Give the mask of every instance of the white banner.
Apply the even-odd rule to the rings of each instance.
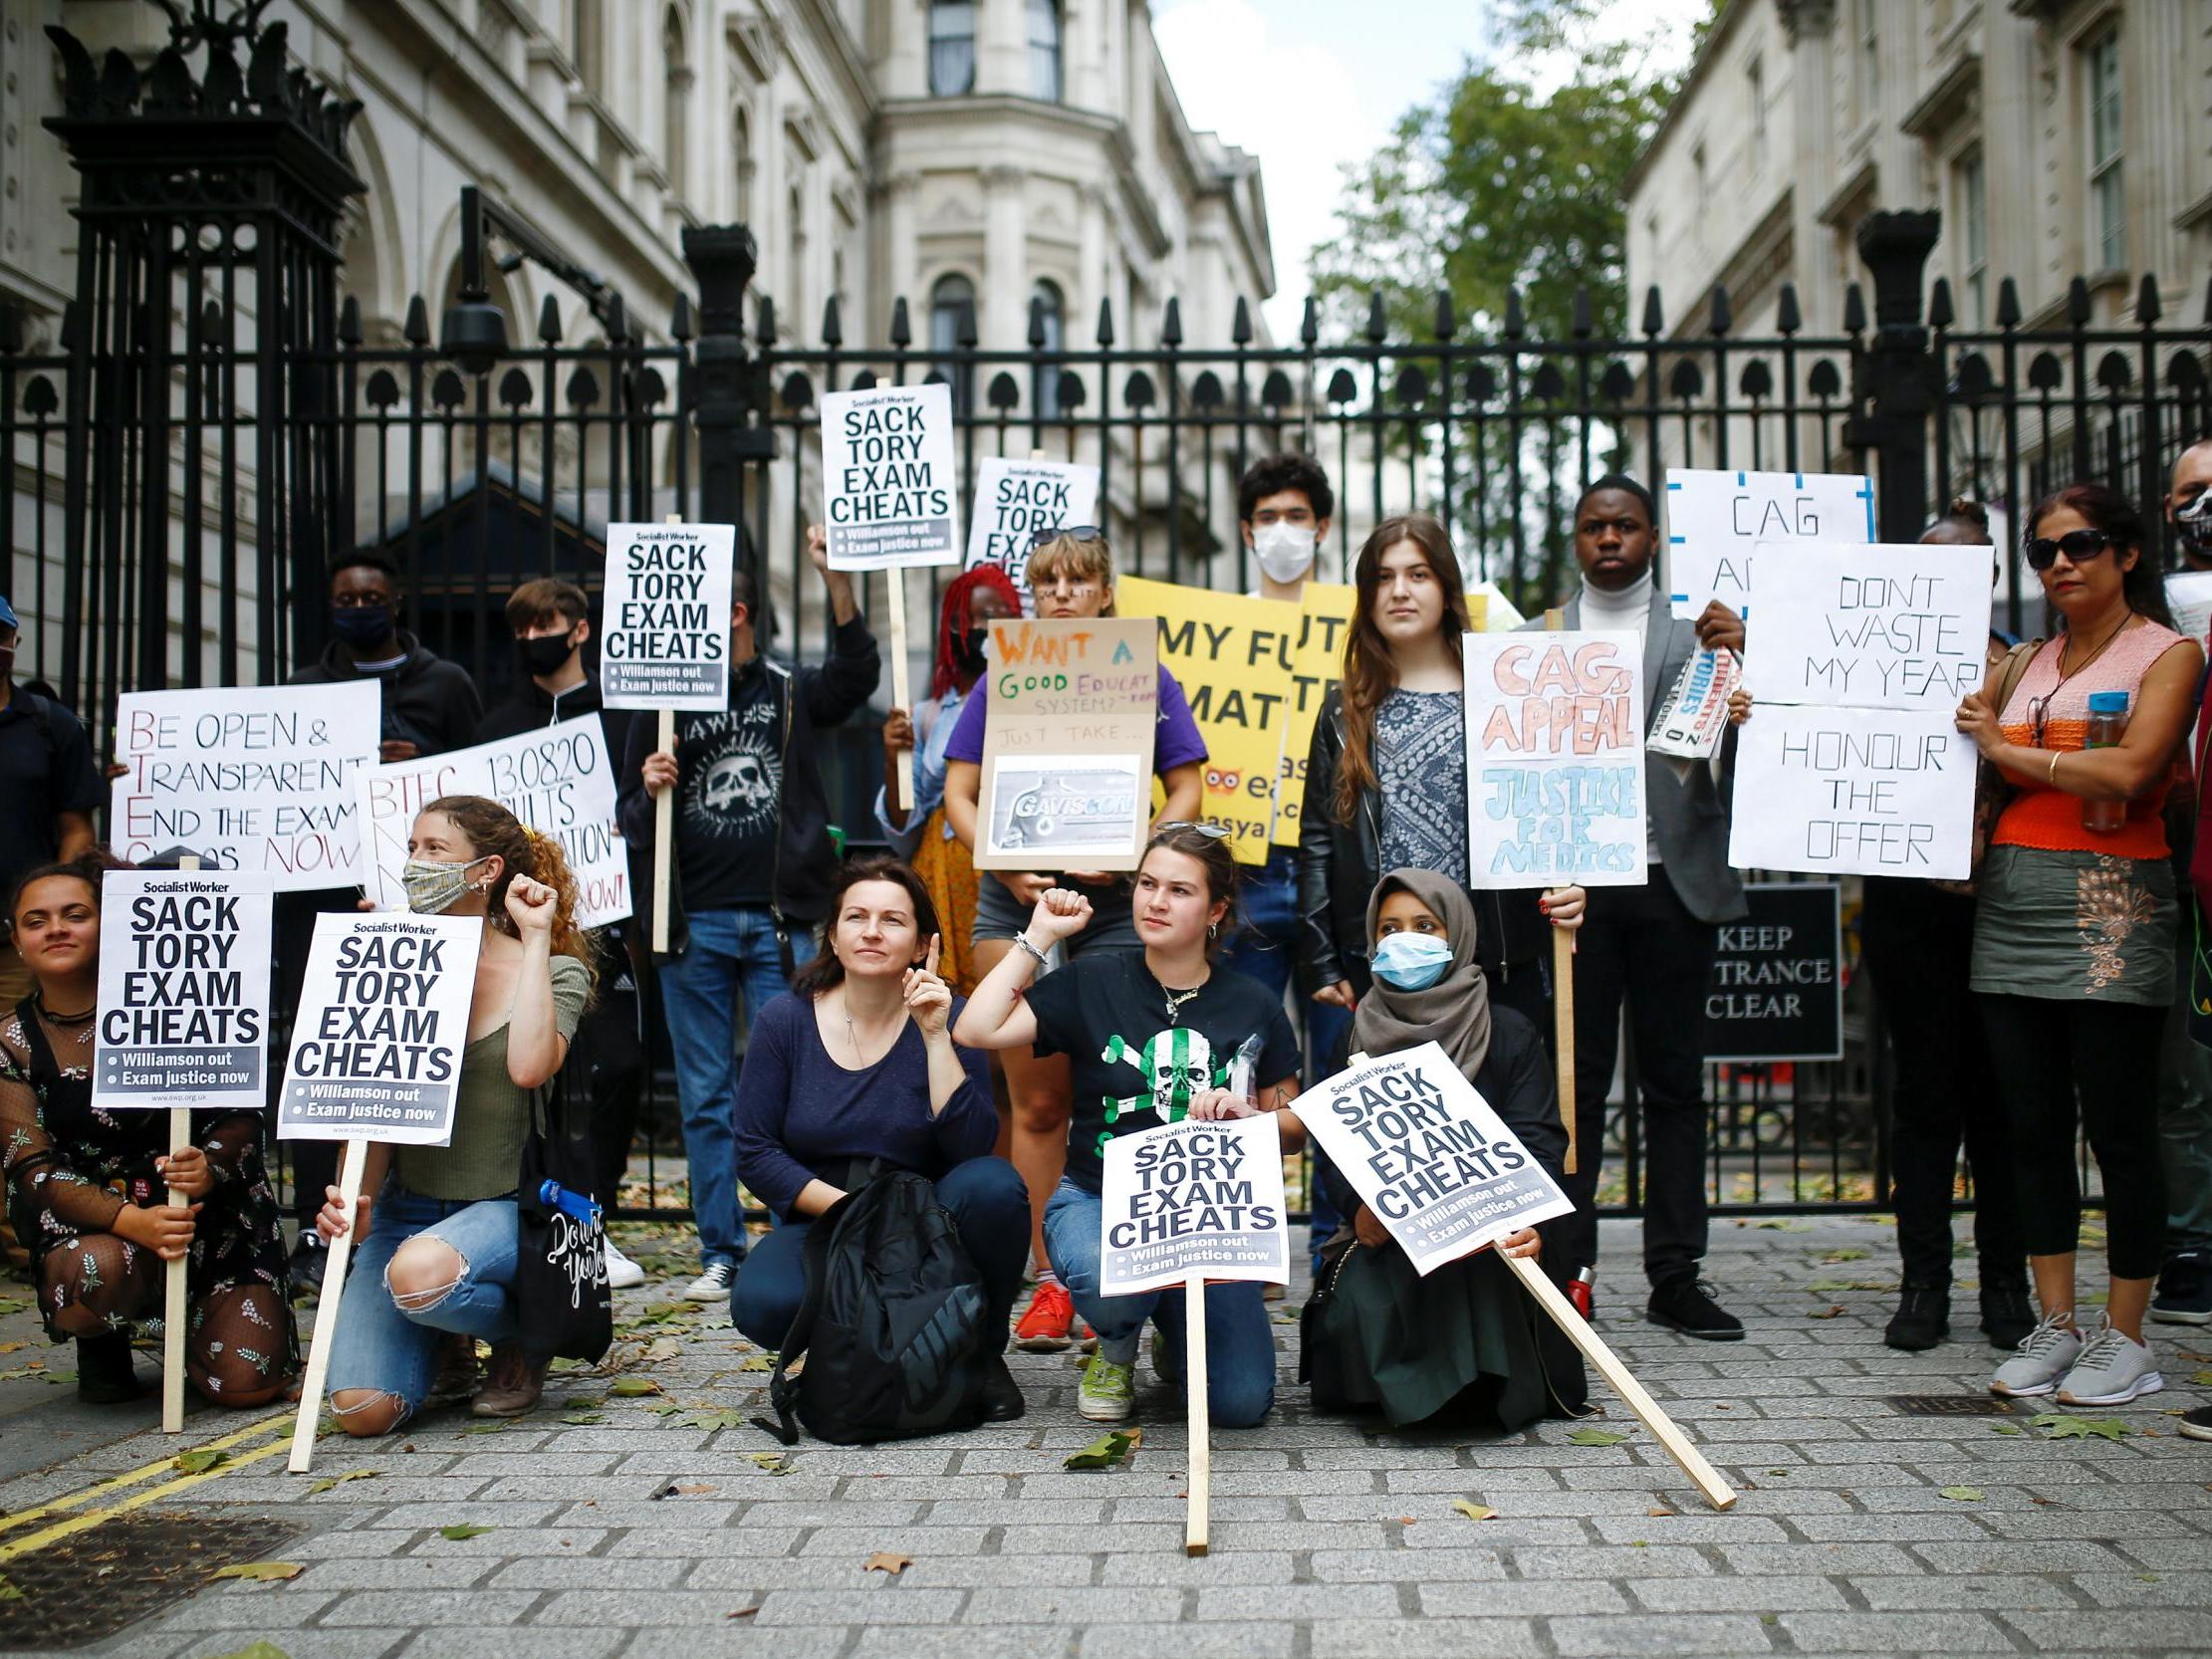
[[[1761,705],[1739,731],[1729,860],[1738,869],[1964,879],[1970,875],[1977,752],[1970,740],[1955,730],[1954,712]]]
[[[134,862],[178,845],[200,854],[216,869],[266,873],[277,890],[306,890],[354,884],[361,873],[356,785],[359,774],[377,762],[381,696],[374,680],[334,684],[125,693],[118,700],[116,759],[125,771],[112,783],[111,844],[119,857]]]
[[[1580,885],[1640,885],[1646,879],[1641,643],[1633,630],[1463,635],[1470,886],[1479,889]]]
[[[632,914],[628,859],[616,817],[615,759],[608,753],[603,724],[598,715],[586,715],[560,724],[428,759],[379,767],[364,775],[360,786],[366,893],[382,909],[405,909],[403,869],[411,821],[430,802],[448,795],[481,795],[502,804],[527,826],[559,841],[579,890],[577,921],[586,928],[609,925]]]
[[[1295,1108],[1301,1120],[1423,1275],[1525,1227],[1571,1212],[1572,1202],[1435,1042],[1379,1059],[1360,1059],[1300,1096]]]
[[[2165,589],[2176,631],[2203,644],[2212,625],[2212,571],[2200,572],[2176,572],[2166,579]]]
[[[317,920],[280,1099],[277,1138],[317,1140],[363,1139],[404,1144],[446,1145],[451,1139],[462,1056],[467,1045],[474,977],[484,924],[478,918],[357,913],[323,913]]]
[[[602,697],[606,708],[715,712],[725,708],[736,540],[735,526],[711,524],[611,524],[608,531],[601,655]]]
[[[104,879],[97,1025],[92,1103],[95,1110],[173,1107],[262,1109],[265,1105],[273,888],[267,875],[208,871],[109,870]]]
[[[1986,669],[1992,591],[1991,555],[1987,548],[1927,545],[1806,546],[1767,568],[1756,610],[1746,621],[1746,679],[1760,703],[1910,709],[1949,715],[1982,681]]]
[[[1870,482],[1865,476],[1682,469],[1669,472],[1663,496],[1667,547],[1665,570],[1673,615],[1694,619],[1716,598],[1740,614],[1747,613],[1752,591],[1752,556],[1760,544],[1794,541],[1866,545],[1875,539],[1874,500]]]
[[[1104,1151],[1102,1264],[1102,1294],[1128,1295],[1184,1283],[1193,1273],[1212,1279],[1288,1284],[1290,1271],[1280,1124],[1271,1111],[1235,1121],[1181,1120],[1109,1139]]]
[[[967,570],[988,562],[1002,566],[1023,595],[1025,610],[1034,611],[1026,580],[1031,538],[1036,531],[1096,524],[1100,469],[1095,465],[988,457],[979,464],[964,566]]]
[[[822,399],[823,469],[829,568],[847,572],[952,565],[960,559],[958,479],[950,386],[941,383],[826,392]]]

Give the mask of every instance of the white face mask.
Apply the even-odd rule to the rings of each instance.
[[[1254,531],[1253,549],[1261,569],[1270,580],[1286,584],[1297,580],[1309,572],[1315,559],[1317,538],[1314,528],[1277,523],[1260,527]]]

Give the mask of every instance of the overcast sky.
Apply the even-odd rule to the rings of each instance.
[[[1342,163],[1361,159],[1382,144],[1398,116],[1455,73],[1462,60],[1486,51],[1481,0],[1152,0],[1155,34],[1190,122],[1259,155],[1270,216],[1278,289],[1266,312],[1277,340],[1294,339],[1308,286],[1307,255],[1334,225]],[[1677,41],[1677,58],[1687,49],[1687,18],[1702,11],[1709,0],[1636,0],[1636,16],[1661,22]]]

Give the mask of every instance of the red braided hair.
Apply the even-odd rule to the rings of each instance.
[[[955,685],[958,667],[952,637],[968,620],[970,599],[979,588],[995,592],[1010,605],[1010,614],[1019,617],[1023,610],[1019,591],[1001,565],[985,562],[961,574],[946,585],[941,601],[939,626],[929,691],[930,697],[940,697]]]

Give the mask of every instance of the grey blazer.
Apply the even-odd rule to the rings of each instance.
[[[1728,862],[1728,805],[1706,765],[1691,766],[1685,779],[1666,759],[1645,753],[1645,780],[1648,811],[1664,873],[1687,909],[1702,923],[1738,920],[1749,912],[1739,876]],[[1643,681],[1647,736],[1660,702],[1699,643],[1692,621],[1673,617],[1663,584],[1656,584],[1645,638]],[[1563,625],[1571,631],[1581,626],[1581,593],[1563,607]],[[1722,749],[1725,764],[1733,761],[1734,735],[1731,729]],[[1524,624],[1522,631],[1541,631],[1545,624],[1540,616]]]

